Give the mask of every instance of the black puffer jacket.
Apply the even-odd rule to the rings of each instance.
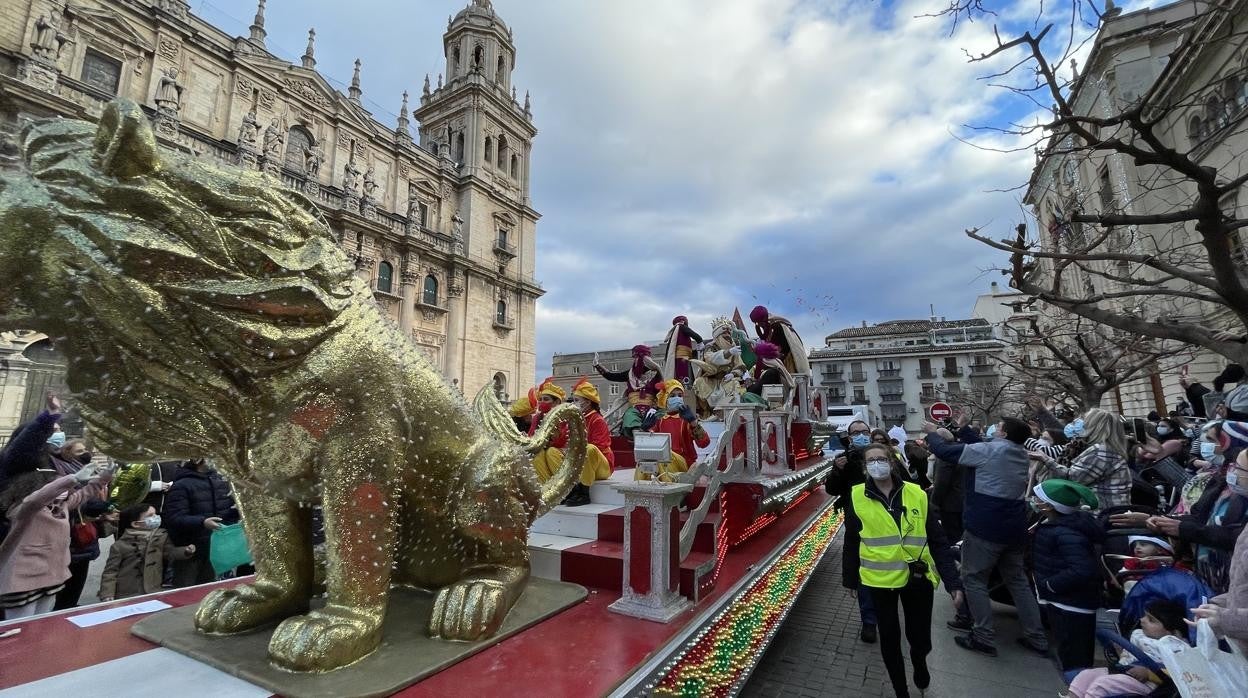
[[[1183,543],[1192,545],[1197,558],[1195,575],[1220,594],[1229,590],[1231,558],[1238,538],[1248,520],[1248,498],[1235,494],[1229,494],[1224,503],[1226,508],[1219,517],[1213,515],[1218,511],[1226,485],[1224,476],[1219,475],[1210,479],[1201,497],[1186,516],[1180,517],[1178,538]],[[1204,556],[1200,555],[1199,545],[1206,547]]]
[[[1032,541],[1033,574],[1040,600],[1053,602],[1084,609],[1097,609],[1100,605],[1101,571],[1097,548],[1104,540],[1105,530],[1091,513],[1079,511],[1040,524],[1035,530]]]
[[[201,472],[183,467],[178,469],[172,486],[166,495],[162,517],[164,527],[168,530],[173,544],[177,546],[196,545],[196,557],[207,554],[211,532],[203,526],[204,519],[212,517],[220,517],[223,524],[237,523],[238,517],[228,483],[215,471]]]

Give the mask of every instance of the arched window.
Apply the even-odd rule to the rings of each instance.
[[[464,159],[465,144],[465,140],[463,132],[458,132],[455,137],[455,141],[454,160],[459,163],[462,163]]]
[[[1192,143],[1197,143],[1204,139],[1204,126],[1203,121],[1199,115],[1194,115],[1189,119],[1188,126],[1188,135]]]
[[[514,154],[511,156],[510,171],[512,178],[518,178],[519,174],[519,162],[518,155]]]
[[[500,299],[496,304],[496,323],[500,325],[507,325],[507,305],[506,301]]]
[[[438,306],[439,283],[437,279],[432,273],[425,277],[423,288],[422,301],[425,305],[434,306]]]
[[[1236,75],[1227,79],[1225,86],[1226,101],[1229,113],[1233,115],[1248,106],[1248,91],[1244,90],[1246,86],[1244,81],[1240,76]]]
[[[453,77],[458,74],[461,61],[461,48],[457,45],[452,49],[451,66],[449,73],[449,77]]]
[[[500,84],[505,84],[506,72],[506,60],[504,56],[500,55],[497,60],[495,80]]]
[[[505,375],[501,372],[497,372],[494,376],[492,381],[495,394],[499,401],[505,404],[509,401],[507,391],[507,380]]]
[[[479,69],[483,67],[485,56],[485,52],[484,48],[481,44],[477,44],[474,49],[473,56],[473,60],[474,68]]]
[[[485,139],[484,154],[484,160],[487,164],[491,164],[493,161],[493,138],[487,135]]]
[[[378,270],[376,287],[380,292],[392,293],[392,287],[393,267],[389,262],[383,261],[379,265]]]
[[[499,169],[505,169],[508,159],[510,151],[507,140],[505,135],[500,135],[498,139],[498,148],[497,165]]]
[[[302,173],[306,171],[306,151],[313,146],[314,140],[309,132],[303,126],[295,125],[289,129],[288,136],[286,140],[285,167],[293,171]]]

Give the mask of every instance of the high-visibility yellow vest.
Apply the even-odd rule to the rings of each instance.
[[[927,496],[917,484],[902,482],[901,501],[904,508],[899,526],[887,509],[878,499],[866,496],[866,484],[855,485],[851,490],[851,499],[854,512],[862,524],[859,549],[860,555],[860,578],[863,584],[870,587],[890,589],[906,587],[910,577],[909,562],[921,560],[927,564],[927,576],[935,588],[940,582],[927,542],[926,528],[928,501]]]

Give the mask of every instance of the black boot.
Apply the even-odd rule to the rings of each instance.
[[[563,502],[563,506],[575,507],[585,505],[591,503],[589,487],[578,482]]]

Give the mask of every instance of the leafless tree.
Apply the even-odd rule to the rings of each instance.
[[[1009,350],[999,360],[1029,395],[1054,399],[1079,412],[1100,405],[1105,394],[1135,379],[1152,373],[1164,359],[1190,355],[1191,347],[1177,341],[1158,340],[1105,327],[1078,316],[1063,316],[1060,322],[1041,323],[1040,319],[1032,318],[1027,329],[1011,333]]]
[[[1088,0],[1066,0],[1066,5],[1044,7],[1029,28],[1000,20],[978,0],[951,0],[950,6],[932,13],[954,22],[978,19],[994,22],[994,43],[985,50],[968,52],[969,59],[994,71],[984,79],[1045,115],[1033,122],[978,129],[991,137],[994,150],[1037,153],[1036,175],[1023,188],[1036,216],[1033,226],[1022,222],[1004,239],[976,227],[965,232],[972,238],[1008,255],[1010,261],[1000,268],[1015,288],[1063,311],[1134,337],[1191,343],[1248,366],[1248,268],[1239,230],[1248,225],[1241,191],[1248,179],[1242,151],[1248,141],[1248,64],[1243,51],[1248,23],[1248,0],[1213,0],[1178,4],[1137,19],[1152,21],[1147,47],[1173,45],[1165,59],[1143,63],[1157,74],[1133,92],[1105,77],[1116,65],[1104,62],[1122,35],[1094,46],[1083,76],[1072,62],[1095,39],[1097,26],[1108,32],[1120,11],[1110,2],[1103,13]],[[1091,364],[1085,365],[1091,382],[1079,384],[1077,392],[1092,401],[1088,386],[1106,383]],[[1210,75],[1212,56],[1234,53],[1221,73]],[[1117,373],[1140,372],[1134,359],[1122,358]]]
[[[994,380],[980,381],[973,381],[967,387],[956,390],[941,389],[938,393],[941,398],[956,408],[969,419],[981,419],[986,422],[1004,415],[1012,415],[1020,412],[1025,396],[1018,381],[998,377]]]

